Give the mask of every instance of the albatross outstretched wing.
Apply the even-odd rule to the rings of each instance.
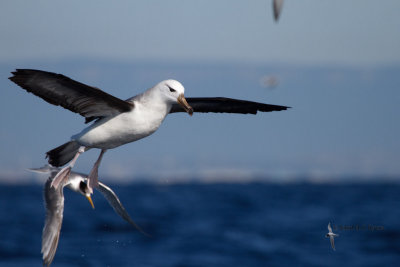
[[[104,92],[97,88],[89,86],[71,79],[63,75],[49,72],[31,69],[17,69],[9,79],[27,91],[30,92],[51,104],[58,105],[73,112],[78,113],[86,118],[87,122],[99,117],[110,116],[129,111],[133,108],[133,103],[125,101]]]
[[[193,108],[194,112],[200,112],[205,113],[209,112],[220,113],[231,113],[252,114],[256,114],[258,111],[263,112],[279,111],[288,109],[290,107],[275,105],[267,104],[249,101],[243,100],[234,99],[222,97],[217,97],[209,98],[204,97],[200,98],[186,98],[187,101],[192,108]],[[174,104],[171,109],[170,113],[181,112],[186,112],[179,104]]]

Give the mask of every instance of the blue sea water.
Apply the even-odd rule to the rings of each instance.
[[[116,215],[99,193],[95,193],[94,198],[96,209],[92,210],[85,198],[66,189],[64,220],[58,249],[52,266],[341,266],[398,266],[400,259],[400,185],[386,184],[321,185],[311,184],[297,184],[283,185],[262,183],[234,184],[186,184],[164,185],[137,184],[112,186],[131,216],[151,237],[141,234]],[[41,266],[40,246],[44,215],[42,189],[39,185],[25,186],[0,185],[0,266]],[[331,249],[329,239],[325,238],[328,221],[332,224],[335,233],[340,234],[336,239],[336,252]]]

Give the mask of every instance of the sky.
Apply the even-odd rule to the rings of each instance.
[[[400,147],[397,139],[400,129],[396,119],[399,113],[400,59],[400,1],[378,1],[366,0],[344,1],[307,0],[303,1],[285,0],[279,23],[273,21],[271,1],[224,1],[153,0],[146,1],[2,1],[0,11],[0,96],[0,116],[3,126],[1,130],[0,173],[1,179],[14,182],[26,173],[25,169],[45,164],[43,156],[46,151],[67,141],[69,137],[82,129],[82,118],[45,102],[19,89],[7,80],[14,68],[35,68],[62,73],[82,82],[99,87],[123,99],[130,97],[166,78],[175,78],[183,83],[189,96],[226,96],[277,104],[292,106],[290,111],[252,116],[234,116],[200,115],[190,120],[181,114],[167,119],[158,132],[147,139],[107,152],[99,173],[114,177],[116,181],[125,181],[127,177],[150,176],[163,182],[190,177],[200,176],[207,181],[215,178],[232,180],[251,179],[255,177],[277,177],[282,180],[307,176],[319,181],[332,177],[394,177],[400,175]],[[91,151],[79,160],[78,171],[88,172],[98,153]],[[260,80],[271,75],[278,78],[278,88],[264,88]]]
[[[273,22],[271,1],[264,0],[242,1],[244,0],[194,1],[189,0],[107,1],[2,1],[0,13],[0,36],[2,36],[0,55],[1,61],[7,61],[40,59],[55,60],[71,57],[97,57],[110,59],[131,60],[143,59],[185,61],[190,60],[255,62],[276,62],[306,64],[316,64],[334,63],[356,65],[397,63],[400,58],[399,16],[400,4],[397,0],[375,1],[371,0],[335,1],[321,0],[285,1],[281,18],[278,24]]]

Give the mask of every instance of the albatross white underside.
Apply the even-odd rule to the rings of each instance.
[[[264,112],[285,110],[289,107],[221,97],[207,98],[184,98],[185,89],[181,83],[175,80],[165,80],[142,93],[125,101],[108,94],[98,89],[73,80],[60,74],[30,69],[17,69],[9,79],[27,91],[40,97],[51,104],[58,105],[84,116],[87,123],[94,121],[91,125],[72,137],[70,141],[47,152],[48,162],[52,165],[58,167],[63,166],[68,163],[56,176],[52,182],[52,186],[58,188],[68,177],[79,155],[91,148],[100,148],[101,152],[88,177],[88,188],[92,194],[92,187],[97,187],[98,168],[107,149],[111,149],[140,139],[148,136],[155,132],[169,113],[186,112],[192,116],[193,111],[204,112],[255,114],[259,111]]]
[[[150,135],[157,130],[171,109],[172,104],[157,96],[157,92],[150,90],[130,100],[133,103],[134,107],[130,112],[124,112],[112,117],[105,117],[100,119],[93,124],[86,128],[79,134],[72,136],[72,140],[76,141],[80,144],[86,147],[93,147],[105,149],[111,149],[127,143],[133,142]]]

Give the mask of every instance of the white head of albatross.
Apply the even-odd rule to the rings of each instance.
[[[180,82],[175,80],[169,79],[170,80],[165,80],[161,82],[154,87],[158,89],[165,100],[167,102],[171,104],[177,103],[181,105],[184,110],[191,116],[193,113],[193,109],[187,102],[184,96],[184,90],[185,90],[183,86]]]

